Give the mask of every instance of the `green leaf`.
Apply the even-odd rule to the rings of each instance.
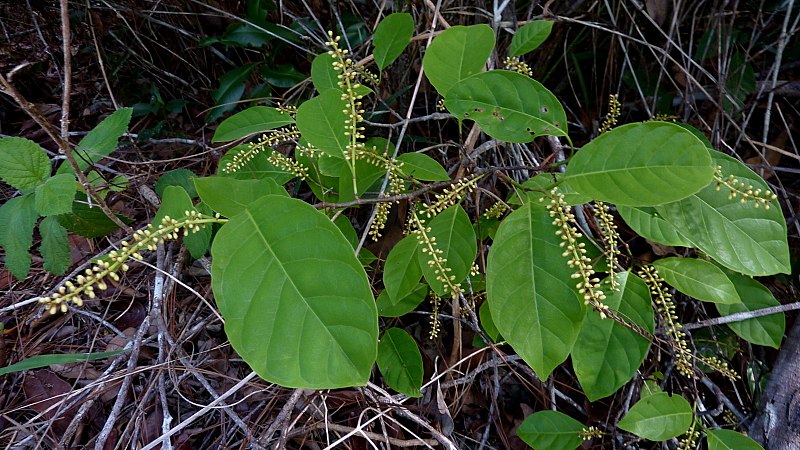
[[[535,20],[519,28],[513,36],[509,49],[509,56],[514,57],[529,53],[541,45],[551,33],[553,22],[545,20]]]
[[[656,393],[643,398],[633,406],[618,424],[619,428],[632,433],[642,438],[653,441],[662,441],[685,433],[691,425],[693,418],[693,410],[688,401],[678,394],[670,396],[666,393]]]
[[[40,248],[40,252],[44,259],[44,269],[53,274],[58,275],[64,274],[70,265],[71,259],[71,255],[68,238],[67,230],[58,223],[57,217],[53,216],[49,216],[44,218],[39,225],[39,230],[42,238]]]
[[[25,279],[30,271],[31,257],[28,251],[32,244],[33,229],[39,216],[35,207],[34,195],[30,193],[25,195],[12,198],[0,206],[0,245],[5,251],[5,264],[9,271],[19,280]]]
[[[75,175],[71,174],[58,174],[45,180],[44,183],[37,185],[35,191],[36,209],[40,215],[45,216],[56,215],[71,212],[76,190],[76,182]]]
[[[635,207],[631,206],[617,205],[617,211],[626,223],[635,232],[646,239],[662,244],[670,246],[694,247],[691,241],[685,237],[669,222],[662,218],[654,207]]]
[[[447,97],[449,91],[457,82],[481,71],[491,53],[495,43],[494,33],[489,26],[482,24],[470,26],[453,26],[444,31],[431,42],[423,57],[423,69],[430,82],[443,97]]]
[[[405,176],[409,177],[413,177],[421,181],[449,181],[450,177],[445,169],[434,159],[429,156],[422,153],[413,152],[403,154],[398,156],[397,160],[402,162],[403,166],[400,169]]]
[[[447,261],[445,266],[451,270],[448,275],[454,277],[453,282],[458,283],[466,278],[477,254],[477,246],[476,237],[469,218],[463,208],[459,205],[454,205],[434,217],[427,225],[431,230],[428,234],[429,238],[435,239],[435,247],[442,252],[439,256]],[[446,296],[445,284],[437,279],[436,266],[429,265],[430,256],[422,252],[420,247],[418,254],[418,261],[426,281],[437,295]]]
[[[132,108],[120,108],[102,121],[85,136],[73,150],[73,154],[76,160],[78,166],[82,172],[93,164],[99,161],[104,157],[112,153],[116,148],[120,137],[127,131],[133,110]],[[57,174],[70,173],[74,173],[73,168],[66,162],[59,167]]]
[[[284,89],[291,88],[306,80],[307,76],[298,70],[291,64],[286,63],[273,66],[262,66],[259,71],[261,77],[273,86]]]
[[[520,205],[530,202],[539,202],[556,184],[563,174],[559,173],[540,173],[525,181],[522,185],[525,189],[515,189],[514,193],[508,197],[508,205]],[[590,202],[592,198],[585,195],[576,193],[568,184],[562,184],[558,186],[559,192],[563,194],[565,203],[569,205],[578,205]]]
[[[118,226],[106,216],[100,208],[96,206],[91,207],[84,203],[77,202],[73,204],[73,212],[56,216],[59,223],[68,230],[72,232],[88,238],[104,236],[118,229]],[[126,223],[130,223],[132,220],[120,214],[115,215]]]
[[[334,223],[354,249],[358,248],[359,241],[359,237],[349,217],[341,213],[334,221]]]
[[[231,141],[249,136],[254,134],[261,133],[294,123],[294,120],[287,114],[275,108],[263,106],[254,106],[235,114],[222,121],[216,130],[212,138],[211,143]]]
[[[368,158],[357,158],[355,162],[355,168],[358,196],[364,193],[378,181],[386,176],[386,171],[385,167],[376,165]],[[340,164],[338,173],[339,183],[339,202],[350,201],[356,198],[353,192],[353,177],[350,166],[342,159],[342,164]],[[323,158],[321,160],[330,160],[334,158]],[[372,153],[368,148],[365,152]]]
[[[380,22],[375,31],[373,37],[374,50],[373,55],[380,71],[389,66],[393,61],[397,59],[409,43],[414,31],[414,22],[410,13],[395,13],[387,16]]]
[[[708,446],[708,450],[765,450],[760,445],[750,438],[739,432],[731,430],[721,429],[716,430],[706,430]]]
[[[195,232],[191,232],[183,238],[183,241],[192,258],[198,259],[205,255],[210,248],[211,240],[213,229],[212,225],[206,225]],[[214,211],[202,202],[194,207],[195,210],[206,215],[212,215]]]
[[[696,193],[705,187],[712,179],[714,171],[708,151],[701,141],[684,128],[668,122],[651,121],[620,126],[602,134],[586,145],[571,159],[565,174],[565,181],[575,190],[602,201],[629,206],[653,206],[676,201]]]
[[[387,384],[396,391],[411,397],[421,397],[420,389],[422,385],[424,372],[422,358],[418,346],[412,337],[401,328],[390,328],[385,331],[378,345],[377,365]]]
[[[281,186],[296,176],[279,168],[269,162],[267,158],[272,151],[271,149],[266,149],[266,152],[257,155],[243,164],[235,172],[226,172],[224,169],[228,163],[233,161],[234,157],[239,153],[249,151],[249,146],[245,145],[241,145],[233,148],[226,153],[220,160],[218,167],[217,175],[237,179],[272,179]]]
[[[741,302],[735,286],[720,268],[714,264],[705,260],[690,258],[671,257],[661,259],[653,263],[659,274],[668,284],[684,294],[702,301],[727,304],[735,304]]]
[[[479,314],[480,324],[487,336],[495,343],[499,341],[501,335],[491,315],[491,311],[488,302],[484,302],[479,309]]]
[[[526,443],[536,450],[573,450],[579,447],[583,442],[580,432],[584,429],[584,425],[559,411],[542,410],[526,417],[517,430],[517,435]]]
[[[382,291],[376,300],[379,315],[383,317],[400,317],[416,309],[425,299],[428,293],[428,286],[423,283],[419,283],[409,294],[395,303],[392,302],[386,290]]]
[[[194,211],[194,206],[187,192],[181,186],[168,186],[164,191],[161,200],[161,205],[151,223],[156,227],[162,224],[163,218],[167,216],[173,219],[179,219],[185,216],[185,211]]]
[[[721,316],[727,316],[732,314],[751,311],[780,305],[773,295],[770,290],[754,279],[731,271],[726,271],[726,274],[735,287],[741,302],[736,304],[715,304],[717,309]],[[785,313],[777,313],[769,315],[726,324],[739,336],[746,341],[754,344],[779,348],[785,331]]]
[[[492,70],[464,79],[452,86],[445,101],[445,107],[459,119],[471,119],[478,123],[483,131],[496,139],[509,142],[526,143],[539,136],[566,136],[567,121],[564,109],[555,96],[537,81],[515,72],[503,70]]]
[[[45,151],[36,143],[27,139],[18,137],[0,138],[0,179],[16,189],[25,190],[33,188],[44,181],[50,176],[51,168],[50,162]]]
[[[341,90],[338,86],[338,73],[333,67],[334,57],[326,52],[316,56],[312,62],[311,73],[312,81],[315,87],[320,93],[326,90],[331,89]]]
[[[378,336],[376,308],[368,279],[351,246],[336,227],[326,216],[302,201],[283,196],[269,195],[254,202],[220,228],[212,245],[212,285],[218,306],[225,320],[225,329],[232,346],[245,361],[265,380],[287,387],[318,389],[329,389],[366,384],[376,358]]]
[[[343,132],[346,128],[347,115],[343,113],[345,105],[341,98],[341,91],[331,89],[323,91],[320,95],[305,102],[299,107],[296,115],[297,127],[305,140],[323,152],[334,157],[344,158],[349,139]]]
[[[422,277],[422,270],[418,261],[418,253],[419,242],[414,234],[405,237],[396,244],[390,251],[386,259],[383,274],[383,280],[386,292],[390,301],[393,305],[397,303],[416,289]]]
[[[571,270],[562,254],[561,240],[546,208],[539,204],[526,204],[509,215],[501,224],[496,234],[487,262],[487,297],[492,317],[499,331],[516,352],[529,364],[541,379],[546,379],[556,366],[563,362],[569,354],[577,337],[584,314],[584,306],[575,289]]]
[[[213,210],[227,217],[232,217],[244,210],[250,203],[266,195],[279,195],[288,196],[288,192],[271,179],[243,180],[217,176],[211,177],[194,178],[194,182],[198,193],[203,202]]]
[[[191,198],[196,198],[198,195],[194,185],[193,179],[197,178],[196,174],[190,170],[186,169],[175,169],[164,174],[159,178],[155,185],[155,191],[158,196],[162,197],[167,186],[179,186],[183,188]]]
[[[650,341],[628,328],[608,318],[602,319],[595,310],[588,310],[576,342],[572,352],[572,363],[580,384],[590,401],[595,401],[613,394],[621,387],[630,381],[641,365],[649,349]],[[620,291],[611,291],[608,281],[603,284],[603,289],[607,296],[603,303],[629,322],[637,324],[651,333],[654,329],[654,320],[649,288],[642,279],[628,272],[616,273]]]
[[[215,90],[211,94],[216,106],[206,116],[205,122],[209,123],[213,122],[220,118],[225,113],[232,110],[237,106],[236,102],[241,99],[245,89],[245,82],[250,76],[253,70],[259,63],[252,63],[238,67],[227,72],[219,78],[219,87]]]
[[[778,273],[791,273],[786,222],[777,201],[772,203],[769,209],[755,207],[753,202],[741,203],[738,198],[732,200],[728,198],[729,193],[723,188],[717,191],[716,182],[710,182],[700,191],[683,200],[657,207],[658,212],[683,235],[689,237],[696,247],[727,268],[751,276],[766,276]],[[769,189],[766,183],[752,171],[737,160],[715,151],[710,151],[713,161],[712,165],[722,166],[723,178],[731,174],[741,181],[763,190]]]
[[[107,358],[124,352],[126,350],[115,350],[106,352],[90,354],[60,354],[38,355],[27,358],[17,363],[4,367],[0,368],[0,376],[11,373],[45,367],[54,364],[64,364],[89,361]]]

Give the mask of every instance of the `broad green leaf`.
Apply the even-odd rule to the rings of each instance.
[[[716,430],[706,430],[708,446],[708,450],[764,450],[763,447],[747,436],[737,431],[722,429]]]
[[[240,100],[245,90],[245,82],[250,76],[253,70],[259,63],[252,63],[238,67],[227,72],[219,78],[219,87],[215,90],[211,94],[216,106],[206,115],[205,121],[209,123],[213,122],[222,117],[223,114],[234,109],[237,105],[236,102]]]
[[[373,38],[374,49],[373,54],[380,72],[390,65],[403,51],[409,43],[414,31],[414,22],[410,13],[394,13],[385,17],[376,28]]]
[[[419,243],[417,237],[412,234],[405,237],[401,240],[392,248],[387,257],[383,273],[383,279],[385,290],[391,303],[396,304],[405,297],[409,295],[418,285],[422,277],[422,270],[418,261],[418,253]]]
[[[341,213],[336,219],[334,223],[354,249],[358,247],[359,241],[359,237],[349,217]]]
[[[423,69],[430,82],[443,97],[447,97],[449,90],[459,81],[481,71],[490,55],[495,43],[494,33],[489,26],[481,24],[470,26],[453,26],[444,31],[433,40],[425,52],[423,59]]]
[[[602,134],[586,145],[571,159],[565,174],[565,180],[573,189],[599,200],[626,206],[653,206],[680,200],[698,192],[712,181],[714,170],[706,146],[690,132],[680,126],[666,122],[651,121],[620,126]]]
[[[323,152],[334,157],[344,158],[349,139],[343,132],[346,128],[347,115],[343,113],[345,105],[341,98],[341,91],[330,89],[322,92],[317,96],[305,102],[299,107],[296,115],[297,127],[305,140]]]
[[[390,328],[384,332],[378,345],[377,365],[387,384],[396,391],[411,397],[421,397],[420,389],[422,385],[424,372],[422,358],[418,346],[412,337],[401,328]]]
[[[466,78],[453,85],[446,98],[445,105],[450,112],[460,119],[471,119],[478,123],[483,131],[496,139],[509,142],[526,143],[539,136],[566,136],[567,125],[566,114],[558,99],[547,89],[535,80],[513,71],[501,70],[493,70]]]
[[[294,120],[287,114],[275,108],[263,106],[254,106],[235,114],[222,121],[216,130],[212,138],[212,143],[231,141],[249,136],[254,134],[261,133],[294,123]]]
[[[428,293],[428,286],[423,283],[419,283],[409,294],[395,303],[392,302],[386,290],[382,291],[376,300],[378,310],[380,317],[400,317],[416,309],[425,299]]]
[[[279,168],[269,162],[267,158],[272,151],[271,149],[266,149],[263,153],[256,155],[234,171],[227,171],[228,163],[233,161],[234,157],[239,153],[248,151],[250,148],[246,145],[242,145],[233,148],[226,153],[220,160],[218,167],[217,175],[237,179],[272,179],[281,186],[296,176]]]
[[[121,353],[125,350],[115,350],[106,352],[91,354],[60,354],[38,355],[27,358],[17,363],[4,367],[0,368],[0,376],[11,373],[45,367],[54,364],[64,364],[89,361],[107,358]]]
[[[15,137],[0,138],[0,179],[14,188],[21,190],[27,190],[33,188],[48,178],[51,172],[51,165],[46,153],[38,144],[25,138]]]
[[[480,324],[487,336],[494,342],[498,342],[501,336],[499,331],[491,315],[491,311],[488,302],[484,302],[479,309],[479,314]]]
[[[359,197],[378,181],[386,176],[386,171],[385,167],[376,165],[368,158],[358,158],[355,162],[356,183],[357,193]],[[339,202],[350,201],[355,199],[353,183],[353,177],[350,166],[343,159],[338,172],[339,184]],[[333,158],[321,158],[321,160],[329,160]],[[371,150],[365,150],[367,153]]]
[[[769,209],[755,207],[752,201],[742,204],[738,198],[730,200],[724,187],[717,191],[716,182],[709,182],[702,190],[682,200],[657,207],[658,212],[684,236],[689,237],[696,247],[727,268],[751,276],[765,276],[780,273],[791,273],[786,223],[778,202],[773,202]],[[723,178],[731,174],[742,182],[764,190],[769,188],[761,178],[740,162],[719,152],[710,151],[714,165],[722,166]]]
[[[71,255],[68,238],[67,230],[58,223],[57,217],[52,216],[44,218],[40,223],[39,228],[41,239],[40,252],[44,260],[44,269],[53,274],[58,275],[63,275],[71,263]]]
[[[327,155],[322,155],[318,158],[311,158],[302,153],[295,152],[295,158],[298,163],[308,168],[309,176],[309,181],[308,185],[316,197],[323,202],[338,202],[339,198],[338,191],[341,182],[337,176],[332,176],[328,175],[321,170],[322,161],[335,159]],[[347,179],[352,183],[352,175]],[[338,166],[340,171],[342,166]],[[341,157],[338,159],[343,161]]]
[[[659,274],[667,283],[679,291],[698,300],[717,303],[732,304],[740,303],[741,301],[734,285],[721,269],[713,263],[701,259],[689,258],[670,257],[661,259],[653,263]]]
[[[93,164],[99,161],[104,157],[112,153],[116,148],[120,137],[127,131],[133,110],[132,108],[120,108],[102,121],[85,136],[73,150],[73,154],[76,160],[78,166],[82,172]],[[59,167],[57,174],[68,173],[74,173],[73,168],[66,162]]]
[[[594,401],[609,396],[630,381],[641,365],[649,349],[650,341],[613,320],[600,318],[597,311],[588,310],[572,352],[572,363],[580,384],[590,401]],[[652,333],[654,329],[654,320],[649,288],[642,279],[628,272],[616,273],[620,291],[611,291],[608,281],[601,284],[607,297],[604,303],[628,322],[638,325]]]
[[[542,380],[546,379],[553,370],[567,358],[577,337],[584,314],[584,306],[575,289],[571,270],[562,254],[561,240],[546,208],[542,205],[529,203],[512,213],[501,223],[489,254],[487,265],[487,297],[492,317],[500,333],[514,349],[533,369]]]
[[[513,205],[521,205],[528,202],[539,202],[549,191],[555,187],[558,180],[562,177],[562,173],[541,173],[534,176],[522,183],[523,188],[516,188],[513,194],[509,196],[508,204]],[[590,202],[592,198],[588,196],[576,193],[568,184],[562,184],[558,186],[558,191],[564,195],[564,200],[569,206],[578,205]]]
[[[631,408],[618,424],[619,428],[632,433],[642,438],[653,441],[663,441],[682,434],[688,430],[693,420],[693,410],[688,401],[681,396],[676,394],[671,396],[666,393],[656,393],[643,398],[635,404]]]
[[[541,45],[551,33],[553,22],[545,20],[535,20],[519,28],[513,36],[509,49],[509,56],[514,57],[522,55],[532,51]]]
[[[451,270],[447,274],[453,278],[453,283],[459,283],[466,278],[477,254],[477,246],[476,237],[469,218],[463,208],[459,205],[453,205],[429,221],[427,225],[431,230],[427,237],[435,240],[435,248],[441,251],[440,257],[446,260],[446,267]],[[446,296],[445,286],[442,281],[437,280],[437,266],[429,264],[430,256],[422,251],[422,244],[417,252],[419,264],[426,282],[430,285],[432,290],[440,296]]]
[[[404,163],[400,170],[407,176],[415,178],[422,181],[449,181],[450,177],[445,169],[434,159],[429,156],[422,153],[413,152],[403,154],[398,156],[397,160]]]
[[[736,304],[715,304],[717,309],[721,316],[727,316],[732,314],[751,311],[780,305],[769,289],[750,277],[726,270],[726,274],[737,290],[741,302]],[[785,331],[785,313],[777,313],[769,315],[726,324],[739,336],[752,344],[779,348]]]
[[[654,207],[638,207],[617,205],[617,211],[626,223],[634,231],[641,236],[652,241],[669,246],[694,247],[691,241],[685,237],[669,222],[662,218]]]
[[[577,448],[583,443],[584,439],[580,436],[580,432],[585,428],[581,423],[558,411],[542,410],[526,417],[517,430],[517,435],[535,450],[573,450]]]
[[[75,175],[71,174],[58,174],[45,180],[44,183],[37,185],[35,191],[36,209],[40,215],[45,216],[56,215],[71,212],[76,191],[76,182]]]
[[[160,197],[164,195],[164,190],[169,186],[179,186],[183,188],[191,198],[196,198],[198,195],[194,185],[193,179],[197,178],[196,174],[190,170],[186,169],[175,169],[164,174],[159,178],[155,185],[155,191]]]
[[[186,211],[193,211],[195,208],[187,192],[181,186],[168,186],[164,191],[161,201],[161,205],[151,223],[156,227],[162,224],[162,220],[168,216],[173,219],[178,220],[186,215]]]
[[[190,254],[192,258],[199,259],[207,253],[210,248],[213,226],[210,224],[200,228],[197,232],[191,232],[183,238],[183,242]],[[200,203],[193,208],[199,212],[206,215],[213,215],[213,210],[203,203]]]
[[[368,279],[351,246],[330,219],[305,202],[284,196],[268,195],[254,202],[220,228],[212,245],[212,284],[217,304],[225,320],[225,329],[232,346],[243,359],[265,380],[287,387],[318,389],[328,389],[367,384],[377,353],[377,311]]]
[[[269,65],[264,65],[259,69],[259,73],[263,79],[273,86],[284,89],[291,88],[303,82],[307,79],[306,75],[298,70],[291,64],[286,63],[273,66]]]
[[[311,71],[311,76],[314,86],[320,93],[328,89],[342,90],[338,86],[338,73],[333,67],[334,57],[326,52],[316,56],[312,62]]]
[[[100,237],[108,234],[118,229],[117,225],[107,217],[99,207],[95,205],[91,207],[83,202],[75,202],[71,213],[56,216],[59,223],[69,231],[80,235],[84,237]],[[126,223],[130,223],[132,219],[116,213],[116,216]]]
[[[266,195],[279,195],[288,196],[288,192],[271,179],[239,180],[231,178],[216,176],[218,177],[209,177],[195,178],[194,183],[198,193],[203,202],[215,211],[226,217],[232,217],[242,211],[252,202]]]
[[[31,257],[28,251],[32,244],[32,236],[34,227],[39,216],[36,211],[34,195],[31,193],[12,198],[0,206],[0,245],[5,251],[5,264],[8,269],[19,281],[26,278],[30,269]]]

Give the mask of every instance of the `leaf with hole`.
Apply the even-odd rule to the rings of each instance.
[[[435,240],[435,248],[441,251],[440,257],[446,260],[446,268],[450,269],[448,276],[453,277],[452,282],[459,283],[466,278],[477,254],[477,246],[476,237],[469,218],[463,208],[459,205],[455,205],[438,214],[426,224],[432,230],[428,233],[428,237]],[[445,284],[437,279],[437,266],[429,264],[431,254],[423,252],[424,245],[420,244],[418,253],[418,261],[425,279],[437,295],[446,296]]]
[[[653,264],[659,274],[668,284],[684,294],[702,301],[727,304],[735,304],[741,302],[735,286],[720,268],[713,263],[700,259],[671,257],[657,260]]]
[[[378,345],[377,365],[387,384],[396,391],[411,397],[420,397],[424,372],[422,358],[418,346],[412,337],[401,328],[390,328],[384,332]]]
[[[526,143],[539,136],[566,136],[567,124],[566,114],[561,104],[551,92],[535,80],[515,72],[503,70],[493,70],[466,78],[453,85],[446,98],[445,105],[450,112],[460,119],[470,119],[475,121],[484,132],[496,139],[509,142]]]
[[[534,50],[542,44],[551,33],[553,22],[545,20],[534,20],[518,29],[514,35],[511,43],[509,47],[509,56],[514,57],[521,56]]]
[[[535,450],[573,450],[579,447],[584,440],[580,434],[584,427],[581,423],[558,411],[542,410],[528,416],[520,425],[517,431],[518,436]]]
[[[443,97],[447,97],[451,88],[458,82],[481,71],[494,48],[495,40],[494,32],[489,26],[481,24],[470,26],[453,26],[445,30],[433,40],[425,52],[423,59],[423,71],[431,83]]]
[[[35,187],[46,180],[50,176],[51,170],[50,162],[45,151],[36,143],[27,139],[18,137],[0,138],[0,179],[14,188],[21,190],[27,190]]]
[[[275,108],[263,106],[254,106],[228,117],[222,121],[215,131],[211,141],[214,143],[231,141],[278,128],[294,123],[294,120],[287,114]]]
[[[666,393],[656,393],[643,398],[636,403],[631,408],[618,424],[619,428],[632,433],[642,438],[653,441],[663,441],[685,433],[691,425],[694,416],[692,408],[688,401],[678,394],[670,395]]]
[[[728,316],[732,314],[746,312],[780,305],[773,295],[770,290],[757,281],[747,276],[726,270],[726,274],[737,290],[741,302],[734,304],[715,304],[717,309],[721,316]],[[785,313],[777,313],[745,320],[733,322],[727,324],[739,337],[753,344],[779,348],[785,331]]]
[[[383,19],[377,27],[373,36],[373,42],[374,46],[373,55],[380,71],[389,66],[393,61],[397,59],[409,43],[414,31],[414,22],[410,13],[395,13],[387,16]]]

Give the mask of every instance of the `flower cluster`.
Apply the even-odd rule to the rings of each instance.
[[[265,149],[274,147],[282,143],[296,141],[301,136],[295,125],[290,126],[266,132],[257,142],[246,145],[244,150],[237,153],[233,156],[232,160],[227,162],[223,169],[224,172],[231,173],[241,169],[244,165]]]
[[[426,205],[422,214],[427,218],[431,218],[445,210],[451,206],[460,202],[466,194],[473,192],[476,187],[477,182],[481,176],[465,179],[460,179],[453,184],[450,188],[446,188],[440,193],[435,194],[435,200],[432,204]]]
[[[305,181],[308,181],[308,168],[276,151],[273,151],[268,158],[269,162],[279,168],[294,175],[299,178]]]
[[[504,214],[507,209],[510,209],[508,205],[501,201],[498,201],[483,213],[483,216],[487,218],[493,218],[498,219]]]
[[[447,259],[442,256],[443,252],[438,246],[435,237],[430,235],[432,229],[424,224],[416,212],[411,212],[411,231],[416,237],[421,247],[422,254],[429,255],[428,266],[433,267],[436,276],[436,280],[443,283],[445,291],[453,297],[461,293],[462,289],[460,283],[455,283],[455,275],[448,275],[452,270],[447,264]]]
[[[102,291],[108,289],[107,278],[117,283],[120,279],[119,272],[126,272],[129,268],[127,261],[131,259],[139,260],[143,259],[141,252],[145,250],[156,250],[157,245],[165,241],[178,239],[181,234],[185,236],[196,232],[209,223],[222,223],[226,221],[218,216],[207,216],[195,211],[186,211],[184,218],[178,220],[165,216],[157,229],[150,224],[144,229],[135,231],[131,242],[123,241],[120,245],[120,249],[110,251],[106,258],[97,261],[93,267],[86,269],[84,273],[75,277],[75,283],[68,281],[50,296],[38,300],[48,307],[50,313],[67,312],[69,302],[78,307],[82,306],[86,299],[94,299],[96,295],[96,289]]]
[[[679,441],[679,450],[692,450],[697,448],[697,441],[700,435],[698,428],[698,420],[695,418],[692,423],[691,427],[689,429]]]
[[[440,310],[441,304],[441,298],[434,293],[432,293],[431,296],[432,309],[431,322],[431,328],[429,334],[429,339],[434,339],[438,337],[441,330]]]
[[[517,58],[507,57],[504,62],[504,68],[508,70],[514,71],[531,78],[533,77],[533,72],[529,65],[521,61]]]
[[[617,123],[618,119],[621,114],[621,104],[616,94],[611,94],[609,97],[609,111],[599,131],[600,135],[601,134],[608,131],[614,127]]]
[[[582,235],[575,225],[575,217],[570,208],[564,200],[564,195],[555,188],[549,192],[550,203],[546,206],[553,220],[552,224],[559,228],[555,233],[563,239],[560,245],[564,249],[563,256],[568,258],[567,265],[575,271],[571,277],[579,280],[576,286],[579,292],[583,297],[585,304],[590,305],[599,312],[602,318],[606,318],[609,309],[603,302],[606,297],[601,288],[600,280],[594,276],[595,272],[591,263],[591,259],[586,256],[585,242],[581,242]]]
[[[757,208],[763,205],[765,209],[769,209],[771,203],[777,199],[776,195],[768,189],[764,190],[755,187],[751,184],[748,184],[731,175],[723,178],[722,170],[722,166],[716,166],[714,177],[716,184],[716,190],[719,191],[723,187],[729,190],[728,200],[739,197],[742,204],[750,200],[755,201],[754,206]]]
[[[610,273],[609,278],[609,283],[612,291],[619,291],[619,284],[616,274],[616,268],[618,264],[618,258],[621,253],[617,245],[617,243],[620,239],[614,219],[610,212],[610,207],[606,203],[596,200],[594,212],[597,219],[604,246]]]
[[[715,356],[710,356],[698,355],[699,361],[710,369],[715,371],[726,377],[732,381],[736,381],[741,378],[738,374],[731,369],[727,362]]]
[[[580,437],[584,440],[589,440],[595,438],[600,438],[603,436],[603,432],[596,427],[592,426],[582,429],[579,433]]]

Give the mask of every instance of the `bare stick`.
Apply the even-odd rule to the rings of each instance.
[[[764,308],[745,312],[737,313],[722,317],[713,318],[693,323],[686,324],[682,326],[682,330],[692,330],[717,325],[738,322],[764,316],[800,309],[800,302],[797,302],[788,304]]]
[[[62,38],[63,60],[63,84],[62,103],[61,126],[61,136],[63,141],[68,141],[69,137],[69,127],[70,101],[72,84],[71,75],[71,35],[69,19],[68,0],[60,0],[60,11]]]

